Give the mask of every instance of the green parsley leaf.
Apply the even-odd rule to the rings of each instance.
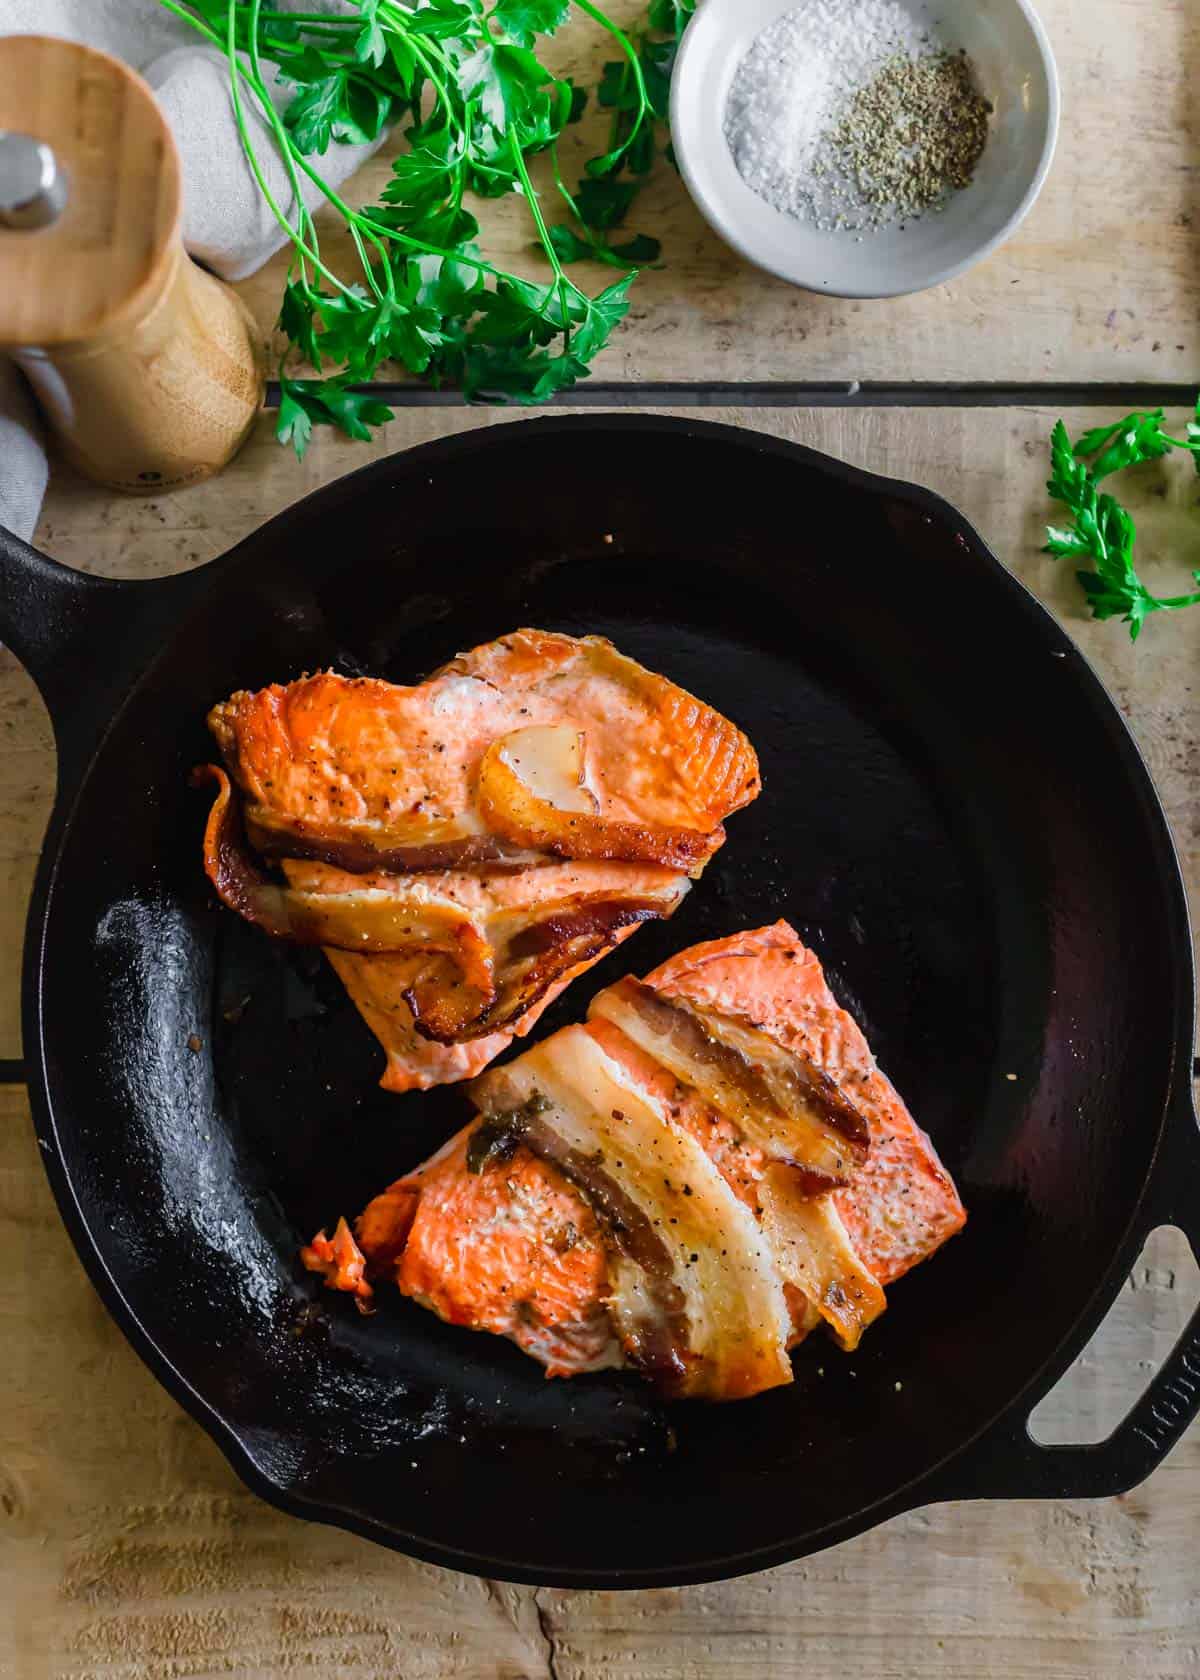
[[[499,132],[528,118],[540,89],[547,83],[549,77],[534,55],[522,47],[499,44],[483,46],[458,66],[458,84],[465,98],[477,100],[485,119]]]
[[[542,351],[528,353],[513,347],[491,348],[472,344],[466,352],[462,376],[463,389],[471,400],[534,404],[572,386],[590,371],[587,364],[569,352],[551,356]]]
[[[424,206],[452,193],[458,159],[445,156],[428,146],[421,146],[401,154],[393,161],[391,177],[383,189],[382,196],[386,202],[416,206]]]
[[[332,74],[306,82],[286,109],[283,120],[301,155],[324,154],[332,140],[346,144],[360,144],[375,140],[392,113],[392,98],[373,79],[350,70],[339,70]]]
[[[670,33],[679,38],[694,14],[697,0],[652,0],[649,10],[649,22],[652,28]]]
[[[1163,431],[1164,412],[1160,409],[1149,413],[1133,413],[1112,427],[1096,429],[1084,435],[1075,445],[1074,454],[1081,458],[1094,457],[1089,468],[1093,482],[1098,483],[1110,474],[1136,464],[1165,456],[1173,446]]]
[[[379,361],[388,360],[399,362],[412,373],[423,373],[428,369],[434,354],[443,342],[440,314],[433,309],[398,300],[388,300],[376,311],[372,328],[371,342]]]
[[[394,417],[390,406],[369,395],[348,389],[349,382],[341,378],[321,380],[295,380],[284,378],[280,380],[281,398],[276,434],[282,443],[291,442],[298,458],[302,458],[311,436],[311,428],[314,423],[332,424],[352,438],[365,441],[371,437],[371,428],[384,423]]]
[[[579,261],[593,258],[598,248],[589,240],[582,238],[573,230],[564,224],[557,224],[549,227],[548,232],[551,245],[561,264],[567,265]]]
[[[379,0],[359,0],[359,8],[363,17],[363,27],[355,42],[355,57],[358,62],[378,67],[384,64],[387,57],[387,39],[378,18]]]
[[[474,266],[453,258],[444,258],[431,254],[424,254],[415,259],[413,265],[418,277],[417,302],[436,311],[444,320],[464,317],[474,313],[480,295],[484,289],[482,276]]]
[[[557,224],[548,228],[550,242],[561,263],[566,265],[585,260],[595,261],[626,270],[631,266],[646,265],[657,261],[661,254],[661,242],[641,234],[635,234],[618,244],[611,244],[579,234],[565,224]]]
[[[586,310],[582,322],[571,331],[570,348],[575,356],[588,363],[607,344],[612,331],[628,312],[629,304],[628,294],[635,275],[629,274],[606,289],[595,298],[586,300]]]
[[[608,247],[609,255],[622,263],[643,266],[657,262],[661,256],[661,242],[646,235],[636,234],[625,241]]]
[[[387,57],[396,91],[406,97],[413,97],[417,90],[419,65],[415,50],[409,40],[393,31],[385,31]]]
[[[501,279],[493,290],[485,293],[480,300],[482,316],[472,335],[473,341],[480,344],[512,346],[549,343],[555,335],[556,326],[550,312],[561,308],[556,301],[557,286],[554,282],[541,286],[510,276]]]
[[[628,61],[622,60],[604,63],[597,95],[598,103],[605,108],[623,111],[635,111],[638,105],[636,81],[631,72]]]
[[[364,144],[374,141],[388,121],[392,111],[392,98],[373,81],[352,73],[347,76],[340,106],[332,130],[334,139],[343,144]]]
[[[640,58],[643,77],[647,92],[655,112],[661,120],[666,121],[669,111],[671,79],[677,52],[677,43],[673,41],[645,43]]]
[[[1072,446],[1063,421],[1056,423],[1051,435],[1051,475],[1046,488],[1051,498],[1065,505],[1074,517],[1071,527],[1048,527],[1045,552],[1055,556],[1091,560],[1094,569],[1075,572],[1096,620],[1119,617],[1129,625],[1130,638],[1137,641],[1146,620],[1152,613],[1200,603],[1200,593],[1161,599],[1146,589],[1134,565],[1135,525],[1127,510],[1110,494],[1098,491],[1097,484],[1111,473],[1165,456],[1174,447],[1194,449],[1192,425],[1185,443],[1165,433],[1162,410],[1134,414],[1118,422],[1089,430]],[[1200,584],[1200,571],[1192,575]],[[1200,424],[1195,429],[1200,443]]]
[[[302,460],[311,439],[312,420],[301,394],[293,390],[293,382],[281,380],[281,396],[275,431],[276,440],[285,445],[291,444],[298,459]]]
[[[1051,526],[1047,528],[1047,541],[1044,552],[1060,558],[1086,556],[1090,551],[1089,543],[1079,532],[1071,529]]]
[[[575,203],[581,219],[590,230],[607,230],[623,220],[639,190],[637,183],[626,180],[610,179],[586,179],[581,182],[575,194]]]
[[[498,0],[491,15],[494,21],[510,40],[525,48],[531,47],[537,33],[552,34],[563,24],[569,10],[570,0]]]
[[[461,38],[467,39],[479,31],[480,6],[460,3],[460,0],[426,0],[425,4],[413,10],[406,22],[410,32],[427,38],[452,41]]]
[[[301,351],[307,361],[319,368],[321,360],[317,331],[317,312],[313,294],[305,287],[290,281],[285,287],[278,322],[279,328]]]
[[[342,105],[346,82],[345,71],[337,71],[303,87],[286,109],[283,119],[299,152],[305,155],[315,154],[322,155],[327,151]]]

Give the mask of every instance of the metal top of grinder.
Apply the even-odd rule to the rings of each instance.
[[[47,226],[58,218],[66,202],[66,182],[54,153],[48,144],[30,135],[11,131],[0,130],[0,227],[16,230],[34,230]]]

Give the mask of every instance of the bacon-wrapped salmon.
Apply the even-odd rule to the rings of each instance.
[[[786,923],[683,951],[641,982],[624,980],[595,997],[587,1024],[569,1027],[471,1085],[479,1116],[436,1155],[375,1198],[351,1231],[344,1221],[303,1250],[304,1263],[364,1303],[374,1282],[388,1279],[450,1322],[508,1336],[556,1376],[630,1365],[670,1396],[733,1400],[792,1380],[788,1349],[821,1323],[848,1350],[885,1306],[883,1287],[935,1251],[966,1220],[961,1200],[934,1150],[872,1058],[861,1031],[831,995],[818,961]]]
[[[733,724],[671,683],[627,659],[606,641],[523,630],[461,656],[416,688],[324,673],[230,698],[208,717],[225,764],[197,772],[217,786],[205,839],[205,867],[225,904],[276,937],[321,945],[388,1056],[384,1087],[398,1091],[472,1077],[534,1021],[568,983],[647,920],[669,915],[724,838],[723,819],[758,796],[759,780],[754,750]]]

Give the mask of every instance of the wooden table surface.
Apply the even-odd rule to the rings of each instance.
[[[1200,366],[1200,207],[1196,195],[1200,125],[1200,6],[1188,0],[1038,0],[1057,57],[1062,85],[1063,120],[1057,157],[1043,192],[1016,239],[954,283],[907,299],[849,302],[809,295],[747,266],[711,234],[671,169],[661,165],[629,224],[662,239],[663,265],[644,273],[633,289],[630,321],[596,363],[596,380],[681,381],[1040,382],[1191,381]],[[482,208],[483,241],[504,263],[542,277],[548,271],[528,254],[532,233],[525,204],[513,196]],[[544,55],[552,66],[594,87],[599,63],[614,54],[601,31],[577,19]],[[286,259],[281,256],[240,288],[267,326],[275,320]],[[564,173],[572,180],[598,132],[587,117],[564,145]],[[388,175],[387,148],[356,178],[353,200],[374,199]],[[622,22],[642,16],[646,0],[609,0],[608,11]]]
[[[1194,1680],[1200,1673],[1200,1430],[1194,1427],[1149,1482],[1124,1498],[1088,1503],[979,1502],[918,1511],[820,1556],[730,1584],[622,1595],[504,1587],[409,1562],[352,1537],[285,1518],[247,1493],[203,1432],[155,1385],[97,1303],[62,1230],[41,1172],[19,1076],[18,964],[23,912],[54,784],[53,740],[33,683],[0,649],[0,1080],[0,1253],[0,1680],[157,1680],[178,1676],[277,1677],[305,1671],[348,1680],[936,1680]],[[667,382],[716,418],[792,437],[877,471],[926,483],[959,505],[1093,659],[1145,751],[1173,825],[1194,906],[1200,908],[1200,610],[1153,620],[1136,650],[1120,627],[1087,620],[1068,569],[1040,555],[1047,432],[1060,411],[1074,429],[1114,415],[1112,383],[1183,389],[1200,369],[1199,8],[1190,0],[1042,0],[1064,81],[1064,136],[1044,197],[1013,244],[955,284],[907,301],[858,305],[807,296],[748,270],[711,238],[668,172],[653,185],[637,224],[664,236],[665,265],[639,281],[633,314],[596,371],[609,401],[647,400],[647,382]],[[299,496],[381,452],[514,417],[453,407],[405,407],[372,447],[322,436],[301,466],[272,443],[268,419],[219,482],[151,501],[121,501],[56,469],[37,541],[59,560],[109,575],[155,576],[204,562]],[[1180,1234],[1154,1235],[1104,1328],[1035,1417],[1037,1434],[1053,1441],[1102,1439],[1166,1354],[1200,1293],[1200,1273]],[[1200,487],[1184,462],[1146,468],[1127,484],[1148,582],[1171,593],[1200,562]],[[527,236],[518,204],[494,207],[491,239],[520,261]],[[268,326],[280,290],[278,261],[241,288]],[[600,46],[581,25],[568,33],[561,60],[586,74]],[[374,194],[387,166],[377,160],[355,186]]]

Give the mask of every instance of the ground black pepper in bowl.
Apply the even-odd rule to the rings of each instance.
[[[991,104],[979,90],[966,53],[942,52],[914,58],[897,55],[850,99],[843,116],[829,138],[830,162],[851,181],[857,199],[866,207],[869,227],[910,218],[942,205],[950,193],[969,185],[987,143]]]

